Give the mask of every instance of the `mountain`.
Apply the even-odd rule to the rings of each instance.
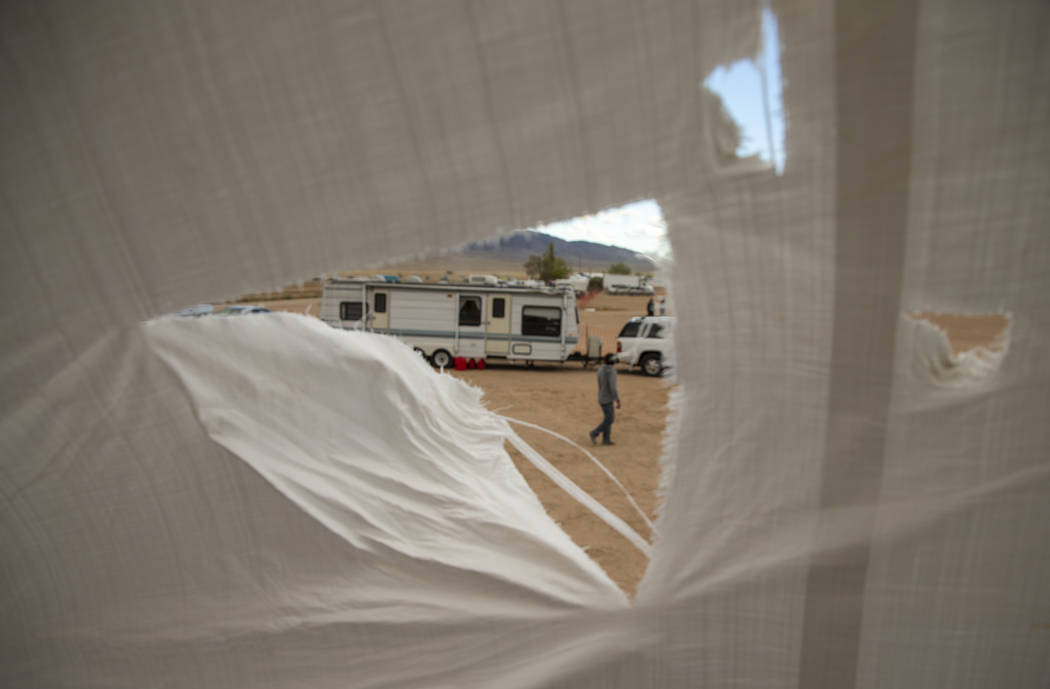
[[[506,262],[524,263],[531,255],[539,255],[546,251],[549,244],[553,241],[555,254],[565,259],[573,270],[605,271],[613,263],[622,262],[629,266],[633,272],[652,273],[656,268],[655,262],[648,257],[625,248],[587,241],[569,241],[531,230],[519,230],[498,239],[469,244],[454,252],[467,258],[484,259]]]

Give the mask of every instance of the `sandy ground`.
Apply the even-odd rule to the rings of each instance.
[[[617,476],[645,512],[654,519],[658,502],[659,460],[671,385],[664,379],[650,378],[619,366],[619,387],[623,404],[613,429],[614,447],[590,447],[587,432],[601,420],[594,365],[585,369],[580,363],[537,365],[530,369],[517,365],[491,363],[486,369],[449,373],[483,389],[486,406],[506,416],[541,425],[586,447]],[[578,545],[584,548],[628,594],[633,595],[646,567],[646,558],[628,541],[583,508],[508,446],[511,456],[548,511]],[[518,426],[519,435],[568,476],[647,539],[650,531],[617,487],[580,450],[540,432]],[[614,351],[616,334],[629,317],[645,313],[647,297],[599,295],[580,304],[583,341],[588,333],[603,336],[606,351]],[[978,346],[996,347],[1007,322],[1002,316],[965,317],[952,315],[920,314],[948,331],[956,353]],[[319,315],[319,298],[264,302],[269,309]]]
[[[617,478],[651,520],[655,520],[661,444],[667,416],[670,385],[665,379],[648,377],[619,366],[618,385],[622,404],[613,427],[613,446],[590,446],[587,432],[599,423],[602,417],[597,401],[596,367],[575,363],[560,365],[538,365],[528,369],[512,365],[490,366],[482,371],[452,372],[484,390],[487,407],[508,417],[533,423],[563,435],[591,451]],[[515,463],[551,516],[628,594],[633,596],[647,564],[647,558],[628,541],[580,505],[508,446]],[[518,434],[565,474],[648,540],[651,532],[619,488],[577,448],[537,430],[517,426]],[[615,336],[630,316],[645,315],[647,297],[599,295],[580,305],[582,332],[601,335],[605,351],[615,351]]]
[[[492,363],[486,369],[450,373],[482,389],[486,406],[500,414],[543,426],[587,447],[621,482],[651,519],[655,517],[659,476],[658,465],[670,386],[664,379],[652,378],[620,368],[619,386],[622,403],[613,430],[614,447],[591,447],[587,432],[601,421],[594,364],[585,369],[580,363],[525,366]],[[610,577],[632,596],[646,566],[646,557],[624,538],[563,492],[508,445],[512,458],[553,519],[609,573]],[[648,539],[650,531],[615,484],[579,450],[544,433],[524,427],[517,427],[520,436],[575,482]],[[596,334],[604,338],[604,351],[615,351],[615,336],[630,316],[645,315],[647,297],[599,295],[579,305],[584,334]],[[260,303],[269,309],[319,315],[319,299],[294,299]]]
[[[579,363],[525,368],[509,365],[490,366],[482,371],[471,370],[451,373],[483,389],[486,406],[504,416],[536,424],[565,436],[592,452],[619,480],[651,519],[655,519],[659,478],[658,460],[666,418],[670,386],[667,381],[621,370],[617,380],[623,408],[618,410],[612,433],[614,446],[590,446],[587,432],[601,421],[602,415],[596,399],[597,391],[595,367],[584,369]],[[508,445],[512,458],[553,519],[608,572],[613,579],[632,596],[646,566],[646,557],[625,539],[556,486]],[[648,528],[618,487],[577,448],[537,430],[515,425],[520,436],[570,478],[647,539],[651,536]]]

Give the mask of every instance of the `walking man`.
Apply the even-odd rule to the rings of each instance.
[[[617,389],[617,374],[613,364],[616,359],[615,355],[610,353],[605,356],[603,365],[597,371],[598,387],[598,401],[604,415],[601,423],[588,434],[592,443],[596,445],[598,434],[603,436],[603,445],[613,445],[611,438],[611,428],[615,419],[614,404],[616,408],[620,408],[621,404]]]
[[[647,303],[647,316],[654,316],[654,302],[652,297],[650,297]]]

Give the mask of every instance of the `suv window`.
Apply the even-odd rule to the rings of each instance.
[[[660,338],[664,337],[663,330],[664,332],[664,326],[659,323],[652,323],[647,334],[647,338]]]
[[[637,337],[641,325],[641,321],[629,321],[620,332],[618,336],[620,338],[632,338]]]
[[[521,329],[523,335],[547,336],[558,337],[561,333],[561,323],[562,313],[560,308],[554,307],[526,306],[522,308],[522,322]]]
[[[362,303],[359,301],[347,302],[340,302],[340,319],[346,321],[354,321],[361,320],[363,314]]]

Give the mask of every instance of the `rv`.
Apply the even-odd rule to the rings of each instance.
[[[325,284],[322,296],[321,319],[331,326],[346,329],[360,329],[395,336],[419,351],[437,367],[447,367],[458,357],[477,359],[501,358],[510,361],[565,361],[575,348],[579,337],[578,313],[573,290],[537,289],[461,284],[362,283],[345,280],[331,280]]]

